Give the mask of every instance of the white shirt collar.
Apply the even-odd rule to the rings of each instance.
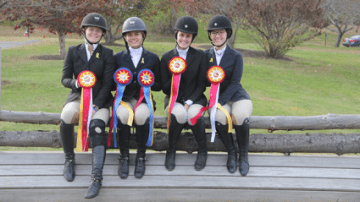
[[[216,54],[218,56],[222,56],[226,49],[226,45],[225,47],[219,50],[216,50],[214,46],[215,55]]]
[[[132,60],[135,68],[136,68],[139,62],[142,55],[143,49],[142,45],[141,47],[140,47],[136,49],[134,49],[130,47],[129,48],[130,53],[131,57]]]
[[[136,49],[129,47],[130,54],[132,57],[141,55],[143,51],[143,47],[142,46]]]
[[[223,56],[226,49],[226,45],[223,49],[217,50],[216,50],[214,46],[215,57],[216,56],[217,65],[220,65],[220,62]]]
[[[88,49],[89,44],[87,43],[89,42],[85,42],[85,47],[87,55],[87,60],[89,61],[91,57],[90,53]],[[95,51],[98,45],[98,43],[94,44],[93,45],[93,53]]]
[[[189,47],[186,48],[188,49],[183,50],[179,49],[177,45],[176,48],[178,52],[179,56],[186,60],[187,53],[189,49]]]

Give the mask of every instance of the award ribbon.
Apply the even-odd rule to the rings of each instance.
[[[108,140],[112,139],[111,138],[112,129],[113,129],[113,133],[114,147],[117,147],[116,133],[117,125],[117,120],[116,113],[117,109],[120,104],[120,102],[122,102],[121,104],[125,103],[126,107],[126,103],[121,101],[123,96],[123,93],[125,89],[126,85],[128,85],[132,80],[133,75],[132,74],[130,70],[124,67],[120,67],[117,71],[116,70],[113,77],[117,85],[117,86],[114,103],[113,104],[113,111],[110,123],[109,134]],[[133,114],[132,110],[129,110],[129,119],[133,118]],[[128,122],[128,126],[129,124],[131,127],[132,122],[131,120],[130,125],[128,120]],[[108,141],[108,146],[110,146],[110,141]]]
[[[154,83],[154,75],[152,71],[148,69],[144,69],[139,72],[138,76],[138,80],[141,86],[142,86],[140,92],[140,97],[134,109],[134,112],[139,105],[145,97],[146,102],[149,108],[150,112],[149,134],[146,146],[152,146],[154,137],[153,135],[154,121],[154,115],[153,117],[154,112],[153,103],[151,93],[151,87]]]
[[[201,116],[203,112],[211,108],[210,119],[211,127],[212,129],[212,133],[211,142],[214,142],[215,136],[216,127],[215,126],[215,117],[217,108],[224,112],[227,117],[229,127],[228,130],[230,133],[232,130],[232,123],[231,118],[228,112],[218,103],[220,84],[225,78],[225,71],[219,66],[211,66],[207,72],[207,77],[210,82],[211,82],[209,106],[207,107],[203,107],[196,116],[191,119],[190,120],[193,125],[195,125],[197,121]]]
[[[171,91],[169,103],[168,108],[168,117],[167,130],[169,133],[170,121],[171,117],[171,113],[176,101],[180,84],[181,74],[186,71],[187,65],[187,64],[185,60],[181,57],[175,56],[169,62],[168,67],[170,71],[173,75],[172,78]]]
[[[95,74],[90,71],[86,70],[81,72],[80,73],[77,78],[77,81],[82,89],[80,105],[80,112],[78,128],[77,143],[76,151],[79,152],[84,151],[84,152],[88,151],[88,140],[89,126],[92,114],[92,88],[95,84],[97,80]]]

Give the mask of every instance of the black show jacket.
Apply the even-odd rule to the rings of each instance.
[[[65,103],[71,102],[81,95],[81,86],[77,90],[75,84],[78,76],[80,72],[84,70],[88,70],[92,72],[96,75],[97,81],[95,85],[92,89],[93,103],[100,108],[108,107],[112,106],[113,101],[113,97],[111,93],[111,88],[113,79],[114,69],[113,51],[99,44],[93,53],[89,61],[87,61],[86,48],[85,43],[75,46],[69,47],[65,58],[61,81],[64,86],[72,89]]]

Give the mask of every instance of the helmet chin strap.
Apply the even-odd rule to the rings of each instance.
[[[84,30],[82,30],[85,40],[91,45],[96,44],[98,44],[101,40],[105,33],[103,32],[100,39],[96,42],[94,43],[90,42],[86,36],[86,34]]]
[[[225,43],[226,45],[226,43],[228,39],[226,39],[224,43],[220,45],[218,45],[218,46],[214,44],[210,36],[210,32],[208,32],[208,36],[212,45],[219,48],[220,47],[222,47]]]
[[[126,48],[126,51],[127,49],[129,56],[130,54],[129,46],[124,36],[123,37]],[[140,47],[143,47],[143,44],[145,40],[145,38],[144,38]]]

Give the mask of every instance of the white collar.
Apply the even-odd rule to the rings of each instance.
[[[96,47],[97,49],[98,43],[94,44],[93,45],[93,51],[95,51]],[[87,51],[88,49],[89,44],[90,45],[86,40],[85,45]]]
[[[186,54],[188,52],[189,48],[188,46],[187,49],[183,50],[178,48],[178,46],[176,46],[177,52],[178,50],[179,55],[182,54]]]
[[[136,49],[129,47],[130,55],[133,56],[139,56],[140,54],[140,57],[143,51],[143,47],[141,45],[140,47]]]
[[[222,56],[226,49],[226,46],[223,48],[219,50],[216,50],[214,45],[214,50],[216,55],[218,56]]]

